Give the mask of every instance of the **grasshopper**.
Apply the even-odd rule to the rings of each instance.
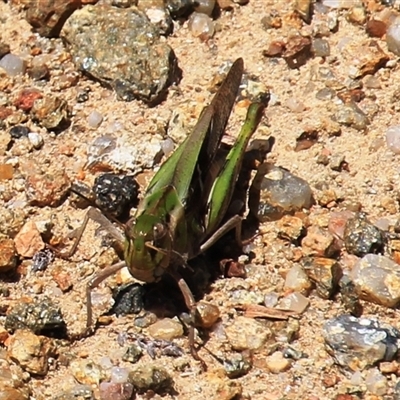
[[[242,216],[236,215],[223,222],[231,201],[236,182],[241,168],[245,151],[251,136],[255,131],[262,116],[267,101],[254,102],[250,105],[245,122],[236,141],[222,162],[217,155],[225,129],[239,89],[244,68],[243,61],[240,57],[234,63],[210,104],[204,108],[196,125],[184,141],[162,165],[149,184],[133,218],[126,224],[124,235],[99,211],[94,208],[90,208],[77,235],[77,238],[69,254],[75,251],[81,236],[89,219],[93,219],[109,231],[119,243],[124,243],[124,261],[107,267],[96,274],[87,284],[87,326],[89,330],[92,322],[91,291],[105,279],[123,267],[127,266],[132,276],[141,281],[147,283],[159,280],[164,273],[169,273],[177,282],[192,316],[192,326],[189,332],[190,350],[195,359],[202,361],[195,350],[194,343],[194,317],[196,302],[187,284],[178,272],[178,267],[187,265],[188,261],[205,251],[230,230],[236,228],[236,239],[241,243],[240,239]]]

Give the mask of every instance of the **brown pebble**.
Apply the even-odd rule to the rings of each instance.
[[[196,307],[196,317],[198,317],[196,321],[196,322],[200,324],[198,325],[204,328],[208,328],[212,327],[219,318],[220,314],[218,307],[212,304],[204,302],[199,302]]]
[[[368,35],[372,37],[376,37],[380,38],[385,35],[387,28],[387,26],[385,22],[378,20],[372,19],[367,22],[366,27],[366,31]]]
[[[276,352],[266,358],[266,365],[270,372],[276,374],[287,371],[291,366],[291,362],[292,361],[287,358],[283,357],[282,353],[280,352]]]
[[[12,165],[10,164],[0,164],[0,181],[7,180],[9,180],[13,178],[14,170]]]
[[[0,272],[2,273],[7,272],[15,268],[17,263],[17,255],[14,242],[12,239],[4,238],[6,239],[0,239]]]
[[[153,324],[148,328],[149,333],[154,339],[171,340],[177,338],[183,335],[183,329],[182,324],[169,318],[165,318]]]
[[[21,229],[16,236],[14,240],[16,249],[18,254],[23,257],[31,258],[40,250],[44,249],[45,245],[42,238],[40,233],[34,221],[28,221]]]

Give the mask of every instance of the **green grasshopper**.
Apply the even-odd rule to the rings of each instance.
[[[239,214],[223,222],[230,204],[247,145],[261,118],[266,102],[255,102],[250,105],[244,125],[235,143],[222,163],[217,155],[225,129],[239,89],[243,72],[243,61],[240,57],[234,63],[210,104],[204,108],[195,127],[185,140],[162,165],[151,181],[137,210],[134,218],[126,224],[124,235],[104,216],[96,209],[90,208],[78,233],[77,238],[69,254],[75,251],[81,236],[89,219],[93,219],[109,231],[119,243],[124,243],[124,261],[107,267],[96,274],[87,284],[87,325],[89,330],[92,324],[91,291],[105,279],[126,265],[132,276],[143,282],[149,283],[159,280],[165,272],[173,276],[181,290],[188,308],[194,321],[196,303],[190,289],[178,272],[178,267],[187,265],[187,261],[204,252],[230,230],[236,228],[236,238],[241,243],[240,232],[242,218]],[[201,361],[194,347],[194,326],[189,331],[190,350],[194,358]]]

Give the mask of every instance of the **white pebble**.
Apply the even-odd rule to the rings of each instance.
[[[129,372],[127,368],[119,367],[113,367],[111,370],[111,382],[116,383],[124,383],[128,381],[128,378]]]
[[[171,138],[168,138],[161,142],[161,148],[164,154],[164,155],[168,156],[172,152],[174,148],[174,144]]]
[[[205,14],[195,12],[189,17],[188,25],[189,29],[194,37],[200,37],[203,39],[211,38],[215,34],[215,29],[214,24],[210,17]]]
[[[389,127],[386,132],[386,142],[388,147],[392,152],[396,154],[400,154],[400,125],[395,125],[390,127]]]
[[[24,60],[17,56],[12,54],[6,54],[0,61],[0,67],[2,67],[6,72],[9,76],[15,76],[26,73],[25,72],[26,66]]]
[[[38,133],[34,132],[29,132],[28,134],[28,138],[30,142],[35,149],[40,149],[43,145],[44,141],[42,136]]]
[[[87,119],[89,127],[95,128],[99,127],[103,120],[103,115],[97,111],[95,110],[89,114],[89,115]]]

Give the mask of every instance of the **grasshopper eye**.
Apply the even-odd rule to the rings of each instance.
[[[156,223],[153,228],[153,236],[154,240],[158,240],[164,237],[166,233],[167,229],[166,228],[163,224],[159,223]]]

